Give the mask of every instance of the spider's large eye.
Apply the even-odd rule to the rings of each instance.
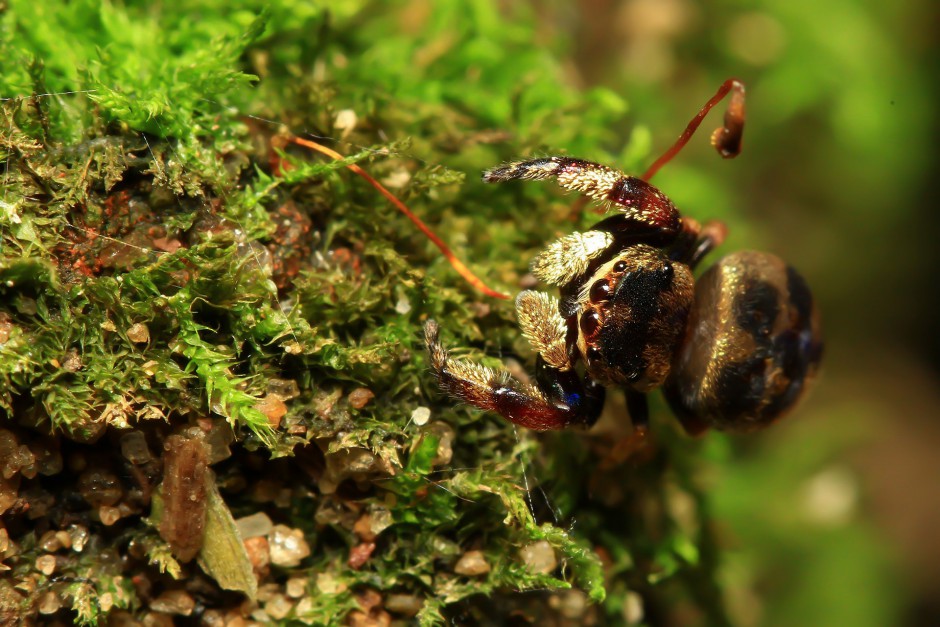
[[[596,281],[592,286],[589,294],[590,300],[594,303],[601,303],[608,300],[611,292],[610,285],[606,279],[601,279]]]
[[[593,336],[595,332],[599,329],[601,322],[599,314],[595,311],[591,310],[584,313],[580,319],[580,327],[585,336]]]

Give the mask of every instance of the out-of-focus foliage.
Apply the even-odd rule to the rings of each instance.
[[[834,344],[826,366],[837,369],[848,359],[840,344],[874,323],[873,315],[847,316],[843,300],[916,264],[881,235],[915,219],[916,202],[898,192],[915,186],[928,137],[929,87],[895,37],[911,15],[873,2],[838,2],[821,13],[808,2],[694,5],[688,2],[502,3],[494,1],[326,2],[227,3],[205,0],[198,3],[21,2],[1,14],[0,135],[0,396],[5,440],[60,459],[37,473],[24,463],[3,475],[4,562],[27,588],[0,587],[0,610],[36,613],[57,598],[63,615],[94,623],[99,611],[169,611],[143,603],[124,568],[147,580],[151,600],[182,590],[214,613],[256,610],[194,584],[197,563],[179,564],[149,515],[148,479],[107,504],[59,475],[63,459],[127,469],[127,442],[141,432],[158,459],[168,435],[205,431],[217,488],[236,521],[259,512],[304,534],[311,555],[259,567],[258,617],[312,624],[416,615],[420,623],[493,620],[513,613],[543,622],[880,625],[894,622],[901,598],[887,551],[862,515],[859,473],[840,456],[873,435],[878,416],[866,404],[847,402],[827,383],[793,421],[758,437],[687,439],[658,402],[653,405],[657,446],[644,457],[603,472],[598,463],[627,428],[617,395],[596,432],[535,436],[442,398],[426,371],[420,328],[432,316],[456,351],[498,365],[501,356],[532,362],[509,303],[487,300],[463,283],[415,228],[343,164],[357,162],[403,198],[487,281],[511,293],[525,283],[529,258],[548,240],[598,219],[547,185],[482,186],[479,171],[511,158],[564,152],[639,172],[729,74],[743,78],[750,89],[744,156],[731,164],[717,162],[702,136],[655,180],[684,211],[699,219],[725,219],[732,231],[726,248],[766,247],[795,261],[817,291]],[[35,565],[64,516],[89,531],[102,560],[74,551],[61,556],[54,578]],[[273,142],[286,132],[317,140],[350,157],[338,163]],[[533,551],[557,561],[545,570],[526,566]],[[300,578],[301,596],[288,583]]]

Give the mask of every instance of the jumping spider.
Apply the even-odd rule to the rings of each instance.
[[[647,393],[662,385],[668,402],[688,432],[696,435],[709,427],[743,432],[767,426],[794,405],[815,373],[822,353],[820,325],[812,295],[802,276],[775,255],[750,250],[725,256],[695,281],[692,273],[704,256],[724,240],[726,229],[720,222],[699,223],[680,214],[669,198],[646,181],[684,146],[711,107],[733,90],[724,125],[713,134],[712,142],[725,158],[738,154],[744,122],[744,87],[731,78],[693,119],[675,144],[639,179],[582,159],[557,156],[510,163],[484,172],[484,182],[554,179],[564,188],[574,190],[620,211],[584,232],[576,232],[556,240],[535,258],[531,267],[537,279],[560,287],[560,300],[538,291],[522,291],[515,302],[522,333],[538,352],[534,385],[516,381],[509,373],[450,358],[440,342],[438,325],[431,319],[424,328],[431,364],[445,393],[483,409],[495,411],[516,424],[535,430],[559,429],[574,425],[592,426],[602,411],[606,385],[625,387],[630,417],[639,434],[645,434],[648,423]]]

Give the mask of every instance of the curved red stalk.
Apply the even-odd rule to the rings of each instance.
[[[469,283],[488,296],[501,299],[508,299],[510,296],[490,288],[465,265],[433,231],[402,202],[390,192],[381,184],[356,164],[348,164],[347,168],[365,179],[386,198],[435,244],[454,269]],[[337,160],[345,159],[342,155],[333,150],[315,142],[290,135],[287,139],[292,142],[319,152]]]

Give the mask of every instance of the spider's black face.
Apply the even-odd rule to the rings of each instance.
[[[668,374],[675,346],[684,332],[693,296],[693,279],[687,264],[672,261],[659,249],[647,245],[639,244],[627,248],[609,262],[599,267],[579,296],[581,310],[578,316],[577,347],[592,377],[602,383],[620,385],[644,393],[662,384]]]

